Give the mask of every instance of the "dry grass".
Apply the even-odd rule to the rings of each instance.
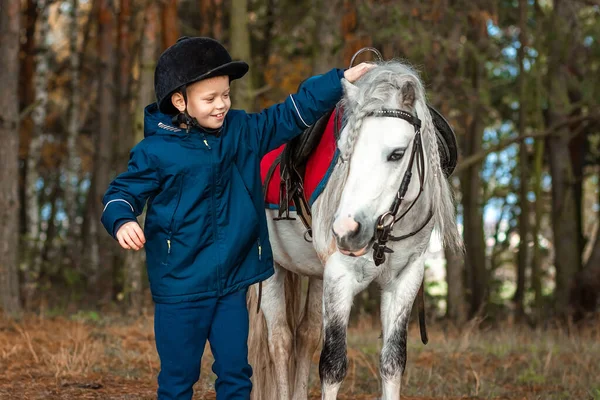
[[[404,376],[403,393],[406,400],[445,399],[600,399],[600,328],[589,328],[569,335],[557,329],[535,331],[520,327],[483,331],[473,326],[460,332],[434,325],[430,330],[430,345],[420,345],[417,329],[410,331],[407,371]],[[95,322],[63,317],[51,318],[27,317],[17,323],[0,319],[0,399],[155,399],[156,380],[159,364],[155,350],[152,316],[146,315],[134,321],[116,317],[105,317]],[[380,390],[378,371],[378,358],[381,342],[378,329],[367,323],[349,329],[349,372],[341,391],[340,399],[373,399]],[[214,399],[213,384],[215,378],[210,369],[212,359],[207,348],[201,381],[196,386],[195,399]],[[311,378],[311,398],[320,398],[317,372],[318,354],[315,354]]]

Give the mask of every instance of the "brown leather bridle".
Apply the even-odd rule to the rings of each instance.
[[[383,109],[370,114],[367,116],[400,118],[410,123],[415,128],[415,136],[413,140],[413,145],[408,166],[390,209],[378,218],[377,226],[375,235],[376,239],[373,245],[373,257],[375,265],[378,266],[385,262],[386,257],[385,254],[394,252],[385,244],[389,241],[399,241],[411,237],[415,235],[427,226],[433,216],[433,212],[431,210],[428,216],[424,223],[416,230],[408,234],[400,236],[395,236],[391,235],[395,223],[401,220],[412,208],[416,203],[424,189],[425,170],[423,146],[420,129],[421,129],[421,121],[417,116],[405,111],[397,109]],[[412,169],[416,162],[420,187],[418,195],[408,208],[399,216],[397,216],[399,209],[402,204],[412,178]]]

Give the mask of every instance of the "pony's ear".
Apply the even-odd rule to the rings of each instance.
[[[347,97],[353,103],[358,103],[358,91],[359,91],[358,87],[343,78],[342,81],[342,85]]]
[[[401,104],[404,108],[408,108],[410,109],[414,108],[416,93],[414,84],[411,82],[406,82],[401,90],[402,97]]]

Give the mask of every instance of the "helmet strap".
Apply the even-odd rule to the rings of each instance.
[[[210,134],[213,134],[217,136],[220,134],[222,128],[212,130],[202,127],[198,122],[196,118],[188,114],[187,107],[187,92],[186,94],[187,85],[183,85],[180,89],[180,91],[184,99],[185,107],[184,111],[181,112],[172,118],[173,125],[179,126],[182,124],[186,124],[186,133],[190,134],[189,133],[192,127],[195,127]]]
[[[192,127],[196,127],[202,129],[202,128],[196,119],[190,115],[187,110],[187,87],[188,86],[184,85],[180,88],[180,92],[184,98],[185,108],[183,112],[181,112],[172,118],[172,123],[178,126],[182,124],[186,124],[186,131],[188,135]]]

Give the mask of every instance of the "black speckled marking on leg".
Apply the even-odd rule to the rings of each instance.
[[[383,347],[380,360],[380,365],[382,377],[386,379],[390,379],[398,375],[398,373],[403,374],[406,366],[406,357],[407,353],[406,349],[407,339],[407,328],[406,323],[402,321],[396,325],[393,332]]]
[[[346,326],[338,322],[326,327],[323,348],[320,358],[319,371],[321,382],[329,384],[333,384],[342,382],[346,375],[348,362],[346,352]]]

